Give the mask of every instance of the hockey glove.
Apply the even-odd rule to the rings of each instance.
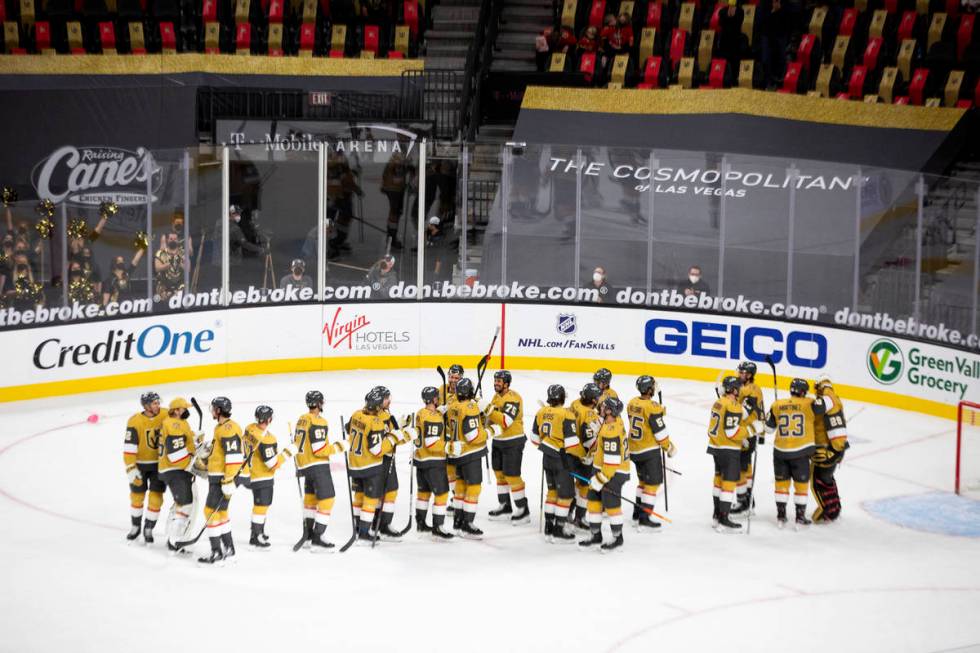
[[[741,446],[742,450],[748,450],[750,446],[750,438],[746,438],[741,441]]]
[[[759,434],[757,438],[757,443],[760,447],[761,446],[765,444],[765,434],[764,432],[760,434]]]
[[[459,457],[462,453],[463,447],[463,443],[458,441],[454,441],[447,444],[447,454],[453,457]]]
[[[410,413],[403,416],[400,422],[402,428],[407,429],[414,427],[414,421],[415,415]]]
[[[488,437],[494,438],[498,436],[502,433],[503,429],[501,425],[497,424],[492,424],[487,426]]]
[[[491,399],[485,399],[481,398],[478,402],[478,406],[481,413],[485,416],[489,416],[496,408],[493,404]]]
[[[236,489],[236,485],[234,480],[230,480],[232,481],[225,482],[221,484],[221,490],[223,495],[226,499],[230,499],[234,493]]]
[[[298,448],[295,443],[291,442],[284,446],[283,450],[283,454],[290,457],[294,456],[298,453]]]
[[[126,468],[126,473],[130,484],[137,485],[142,485],[142,475],[139,469],[135,465],[131,465]]]
[[[590,454],[586,454],[581,460],[583,465],[587,466],[591,466],[591,465],[593,461],[593,456]]]
[[[676,447],[672,441],[668,443],[667,453],[667,457],[670,458],[674,457],[676,455],[677,451]]]
[[[601,420],[597,419],[589,423],[589,427],[591,430],[591,434],[593,437],[597,436],[601,428],[602,424]]]
[[[407,429],[407,428],[400,431],[399,443],[402,444],[410,442],[414,439],[413,429]]]
[[[203,445],[206,437],[204,431],[199,431],[194,434],[194,440],[196,448],[201,448]]]
[[[445,415],[448,409],[446,405],[441,405],[437,407],[437,409],[441,414]]]
[[[591,489],[598,493],[601,493],[607,479],[602,472],[597,472],[590,481],[589,485],[590,489]]]
[[[350,447],[349,440],[344,439],[333,443],[335,449],[335,453],[344,453],[349,451]]]

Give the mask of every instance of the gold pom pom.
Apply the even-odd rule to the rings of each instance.
[[[52,237],[55,224],[47,217],[44,217],[34,226],[40,238],[46,240]]]
[[[15,296],[17,300],[31,300],[35,303],[39,303],[43,287],[40,282],[32,282],[25,277],[19,277],[15,283]]]
[[[67,232],[70,238],[85,238],[88,234],[88,229],[86,221],[82,218],[74,218],[68,223]]]
[[[139,231],[136,235],[134,241],[134,247],[139,250],[147,250],[149,246],[149,241],[148,236],[144,231]]]
[[[2,192],[2,200],[4,207],[8,206],[13,203],[17,202],[18,198],[17,192],[13,189],[9,187],[3,187]]]
[[[69,297],[72,301],[81,302],[90,302],[94,297],[94,290],[93,285],[86,280],[82,279],[78,279],[70,282],[68,291]]]
[[[118,207],[116,203],[109,201],[105,201],[100,204],[99,209],[99,213],[102,218],[108,219],[113,216],[118,212]]]
[[[49,199],[45,199],[40,202],[36,208],[36,212],[40,215],[50,218],[54,216],[55,210],[55,206],[53,202]]]

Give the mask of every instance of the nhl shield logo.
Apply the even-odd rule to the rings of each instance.
[[[569,336],[573,334],[577,331],[577,325],[576,316],[573,314],[558,314],[556,325],[556,329],[559,334],[565,336]]]

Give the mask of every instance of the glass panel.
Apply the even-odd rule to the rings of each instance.
[[[423,283],[433,287],[438,296],[442,296],[442,286],[453,282],[460,258],[460,242],[462,225],[457,213],[461,200],[458,196],[458,175],[461,171],[461,159],[457,158],[458,152],[452,151],[451,155],[427,153],[424,211],[426,236],[424,240]],[[418,217],[413,213],[412,217],[413,225]],[[415,278],[414,270],[407,278]],[[417,207],[413,205],[409,210],[416,211]],[[412,248],[416,246],[413,241]]]

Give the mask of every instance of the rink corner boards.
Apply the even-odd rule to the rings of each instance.
[[[411,370],[428,371],[453,359],[472,358],[473,354],[448,354],[444,355],[417,355],[318,357],[264,360],[177,367],[60,381],[0,387],[0,403],[135,387],[222,378],[262,375],[357,370]],[[714,383],[719,369],[695,366],[595,359],[507,356],[506,367],[512,370],[530,370],[591,373],[599,367],[608,367],[615,374],[652,374],[661,379],[682,379]],[[834,383],[842,398],[921,413],[952,420],[956,420],[956,405],[865,387]],[[779,387],[783,392],[788,388],[790,377],[778,377]],[[771,388],[768,377],[760,375],[761,386]],[[496,369],[500,360],[492,360],[489,368]]]

